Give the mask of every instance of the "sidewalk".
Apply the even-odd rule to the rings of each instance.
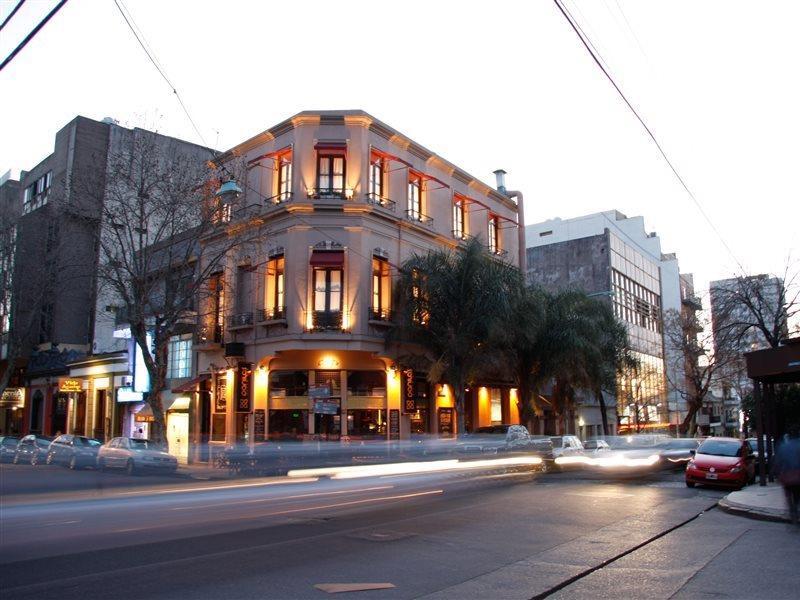
[[[784,493],[780,483],[770,483],[763,488],[757,484],[750,485],[739,491],[732,492],[718,502],[719,507],[727,512],[738,514],[752,518],[773,521],[789,521],[789,513]]]

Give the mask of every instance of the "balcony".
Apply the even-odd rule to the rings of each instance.
[[[202,326],[197,329],[194,334],[193,343],[194,347],[199,350],[218,350],[221,346],[224,339],[224,333],[220,327],[214,327]]]
[[[690,309],[696,311],[702,311],[702,302],[699,297],[693,296],[687,296],[682,299],[682,304],[686,306]]]
[[[375,206],[384,210],[389,211],[393,213],[396,211],[396,202],[389,199],[376,195],[378,194],[369,193],[366,197],[367,203]]]
[[[508,250],[495,247],[487,246],[487,249],[490,254],[501,258],[505,258],[508,254]]]
[[[305,314],[306,332],[344,332],[346,329],[344,315],[342,311],[310,311]]]
[[[368,321],[370,325],[388,326],[392,325],[393,314],[392,310],[379,308],[369,307],[368,312]]]
[[[286,323],[286,307],[282,306],[266,309],[259,309],[257,312],[257,319],[259,324],[266,325],[277,323]]]
[[[228,328],[233,330],[252,327],[253,323],[253,312],[244,312],[240,313],[229,315],[227,319]]]
[[[271,208],[284,205],[292,201],[293,199],[293,194],[290,192],[283,192],[273,196],[269,198],[265,199],[265,204],[267,208]]]
[[[420,212],[413,209],[406,209],[406,219],[412,222],[421,224],[429,228],[433,228],[433,218]]]
[[[309,198],[325,200],[326,199],[332,199],[337,200],[352,199],[354,190],[351,188],[308,188],[307,191]]]

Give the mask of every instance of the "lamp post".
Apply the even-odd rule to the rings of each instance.
[[[241,195],[242,191],[235,181],[232,175],[228,180],[222,184],[215,194],[215,197],[220,199],[223,204],[232,204]]]

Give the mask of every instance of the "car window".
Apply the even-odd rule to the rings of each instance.
[[[159,450],[162,448],[157,444],[151,440],[135,439],[125,440],[129,441],[132,449],[136,449],[143,450],[141,449],[152,450]]]
[[[709,439],[703,442],[697,449],[697,453],[709,455],[731,457],[737,457],[742,455],[743,447],[739,442],[718,440]]]
[[[98,447],[102,444],[97,440],[91,439],[83,437],[75,437],[73,442],[75,446],[88,447]]]
[[[11,447],[16,447],[19,442],[20,441],[16,438],[8,437],[4,437],[2,441],[2,445],[4,446]]]
[[[561,437],[551,437],[550,439],[552,443],[554,448],[558,448],[562,447],[563,442]]]

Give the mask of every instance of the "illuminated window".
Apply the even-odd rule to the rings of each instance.
[[[490,419],[493,424],[498,423],[502,423],[502,409],[501,390],[498,388],[490,388]]]
[[[317,312],[324,312],[328,313],[341,311],[342,283],[342,270],[335,268],[320,268],[314,270],[314,310]]]
[[[420,175],[412,173],[409,175],[408,188],[408,213],[410,218],[416,220],[422,220],[422,179]]]
[[[191,352],[192,346],[191,335],[184,335],[180,336],[175,336],[170,339],[168,346],[168,365],[167,378],[173,379],[190,377],[191,373]]]
[[[377,200],[383,199],[384,195],[384,159],[380,156],[373,153],[370,160],[369,177],[369,194],[372,199]]]
[[[344,196],[344,189],[345,171],[346,165],[344,156],[340,155],[328,155],[321,153],[318,156],[317,183],[317,191],[318,195],[323,195]]]
[[[291,196],[292,176],[292,156],[290,151],[277,157],[278,179],[278,186],[277,201],[280,202],[289,200]]]
[[[455,196],[452,209],[453,215],[452,214],[453,224],[453,236],[457,239],[463,239],[465,236],[465,199],[459,196]]]
[[[380,257],[373,257],[372,262],[372,292],[371,317],[374,320],[387,320],[391,317],[389,313],[390,307],[391,282],[388,259]]]
[[[283,255],[279,255],[269,260],[267,264],[266,277],[266,287],[265,310],[264,320],[279,319],[285,318],[285,260]]]
[[[496,216],[490,214],[488,222],[488,248],[491,253],[498,253],[500,249],[499,244],[498,220]]]

